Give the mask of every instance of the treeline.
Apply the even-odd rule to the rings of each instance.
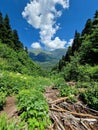
[[[1,11],[0,14],[0,70],[6,71],[4,70],[18,72],[23,74],[36,75],[42,75],[43,70],[29,58],[28,54],[28,50],[27,48],[23,46],[22,42],[19,40],[19,36],[18,35],[17,30],[12,30],[10,23],[10,21],[8,15],[5,15],[5,17],[3,17]]]
[[[65,80],[76,80],[74,81],[83,80],[92,80],[90,79],[98,80],[98,12],[97,10],[93,19],[88,19],[83,30],[82,29],[82,33],[75,31],[75,34],[73,42],[71,47],[69,47],[65,56],[62,56],[62,58],[59,62],[53,69],[52,71],[55,72],[62,72],[63,77],[64,75]]]
[[[6,44],[10,47],[12,48],[16,51],[23,49],[24,49],[22,42],[19,40],[19,36],[18,35],[17,30],[12,30],[10,23],[10,21],[8,16],[7,13],[3,19],[3,17],[1,11],[0,13],[0,38],[1,42]]]

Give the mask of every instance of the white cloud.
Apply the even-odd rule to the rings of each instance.
[[[60,6],[64,9],[69,7],[69,0],[31,0],[24,9],[23,13],[22,11],[22,16],[26,19],[28,23],[32,25],[35,29],[40,29],[40,33],[39,31],[40,37],[40,41],[47,47],[49,46],[50,49],[56,49],[54,48],[58,46],[56,45],[54,45],[54,43],[57,44],[56,40],[58,39],[59,43],[58,42],[59,46],[58,47],[58,48],[62,47],[62,46],[63,44],[63,46],[64,48],[64,43],[66,43],[66,40],[65,42],[61,40],[60,39],[61,38],[54,38],[54,34],[55,35],[60,26],[60,25],[56,23],[56,19],[62,15],[62,11],[61,10],[57,10],[56,7],[57,4],[62,5]],[[62,45],[60,45],[60,44],[59,45],[60,42]],[[52,40],[53,38],[55,39],[53,40]],[[53,45],[52,44],[53,42]]]
[[[71,46],[72,46],[73,40],[75,39],[70,39],[68,43],[67,42],[69,48],[70,45]]]
[[[34,43],[32,43],[31,47],[35,49],[40,49],[41,47],[40,43],[36,42]]]
[[[62,41],[58,38],[60,37],[56,37],[55,39],[46,44],[46,48],[49,48],[51,50],[62,48],[64,48],[64,47],[67,42],[63,40]]]

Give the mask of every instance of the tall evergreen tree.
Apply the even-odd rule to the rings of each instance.
[[[70,57],[72,54],[72,47],[69,47],[65,56],[65,62],[70,62]]]
[[[93,25],[97,25],[98,23],[98,11],[96,11],[93,22]]]
[[[91,34],[92,32],[92,20],[90,19],[88,19],[82,32],[82,37],[85,33],[87,36],[87,34]]]
[[[4,28],[3,23],[3,19],[1,11],[0,13],[0,37],[1,41],[3,38]]]
[[[11,32],[10,20],[9,19],[8,15],[6,13],[4,20],[4,25],[7,30],[7,31]]]
[[[10,25],[10,21],[8,15],[6,14],[3,21],[4,25],[4,32],[3,39],[3,43],[5,43],[9,46],[13,48],[14,44],[13,46],[12,37],[12,30]]]
[[[13,30],[13,37],[14,49],[17,50],[23,49],[23,44],[19,41],[19,37],[17,31],[15,30]]]
[[[80,33],[79,34],[76,30],[75,32],[74,41],[73,40],[72,49],[72,54],[73,56],[75,52],[78,51],[79,48],[81,44]]]
[[[24,47],[26,53],[28,54],[28,49],[25,45],[25,49]]]

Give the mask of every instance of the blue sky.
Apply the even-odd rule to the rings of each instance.
[[[69,0],[69,3],[68,0],[20,0],[0,0],[0,10],[5,16],[6,12],[9,16],[11,25],[12,28],[17,30],[19,35],[20,40],[23,42],[24,46],[26,46],[31,49],[31,46],[36,49],[38,48],[42,48],[51,50],[60,48],[64,48],[67,45],[71,44],[74,37],[74,34],[75,30],[81,32],[88,18],[93,18],[96,10],[98,10],[98,0]],[[26,4],[29,3],[28,5]]]

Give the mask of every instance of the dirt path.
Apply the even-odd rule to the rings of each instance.
[[[10,97],[7,97],[6,100],[6,104],[3,111],[0,112],[3,113],[3,112],[7,114],[8,118],[17,117],[17,108],[15,104],[15,97],[14,96]]]
[[[52,87],[47,87],[44,95],[45,95],[46,100],[47,98],[48,103],[54,100],[56,100],[59,93],[59,90],[55,89],[52,89]]]
[[[49,114],[52,122],[52,126],[49,127],[49,130],[98,130],[98,111],[95,111],[91,109],[86,107],[79,101],[75,103],[66,101],[67,98],[68,100],[68,97],[62,97],[64,98],[58,97],[59,91],[56,89],[52,89],[52,87],[48,87],[47,86],[46,91],[44,95],[46,98],[49,105]]]

